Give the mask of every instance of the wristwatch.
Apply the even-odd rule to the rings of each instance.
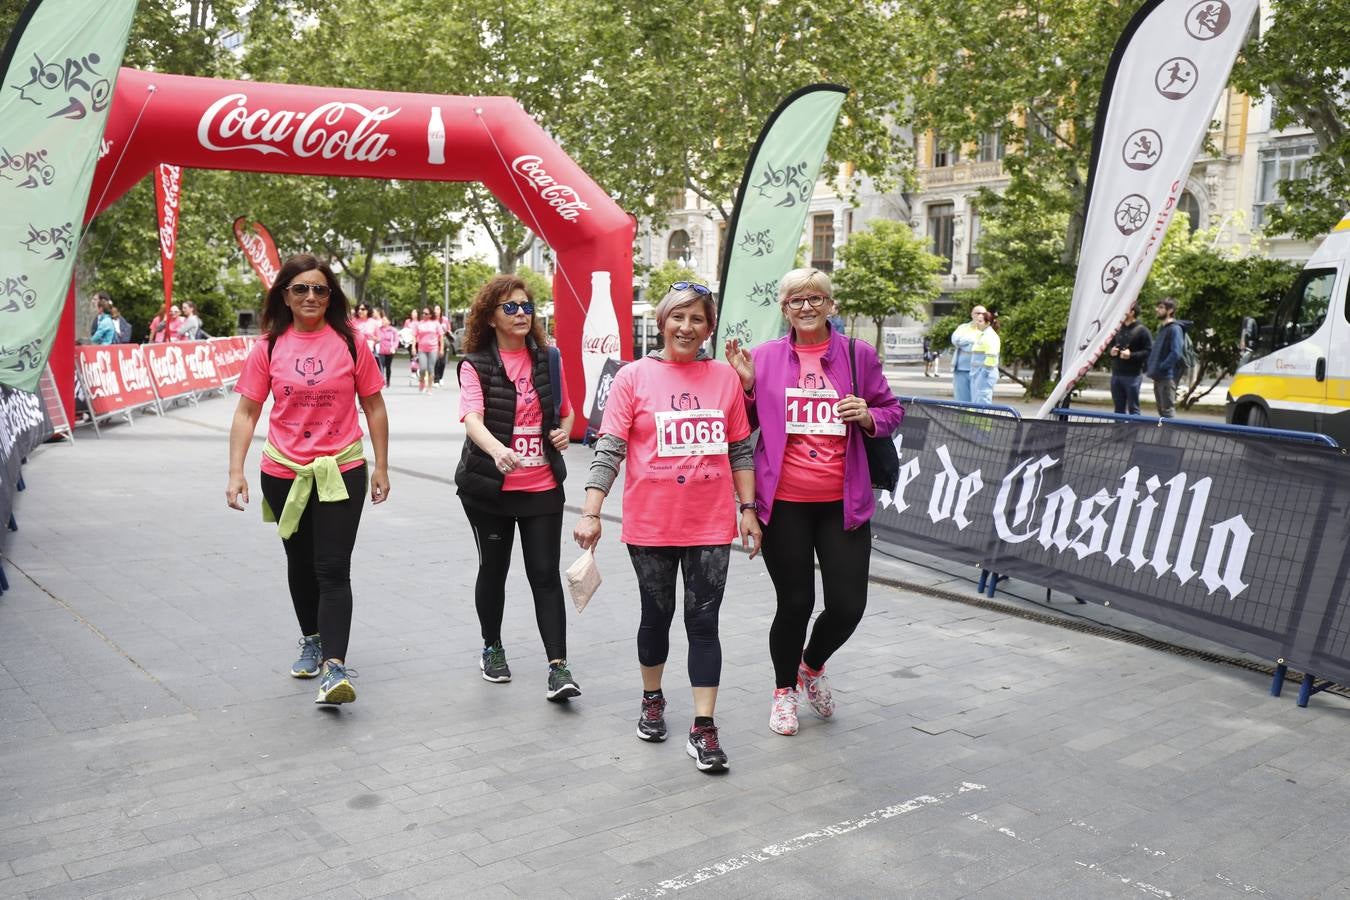
[[[759,506],[757,501],[751,501],[747,502],[739,503],[738,511],[743,513],[743,512],[748,510],[759,511]]]

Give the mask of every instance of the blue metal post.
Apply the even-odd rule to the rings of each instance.
[[[1278,663],[1275,669],[1270,690],[1271,696],[1276,697],[1281,696],[1282,689],[1287,673],[1287,665],[1283,663]]]

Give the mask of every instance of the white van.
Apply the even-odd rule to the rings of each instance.
[[[1350,309],[1347,305],[1347,287],[1350,282],[1350,215],[1345,216],[1323,241],[1281,302],[1271,323],[1259,326],[1252,319],[1244,323],[1243,343],[1244,357],[1230,387],[1227,400],[1227,421],[1231,423],[1325,433],[1344,446],[1350,446]]]

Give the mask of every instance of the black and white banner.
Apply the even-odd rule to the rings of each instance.
[[[1131,612],[1147,619],[1339,681],[1350,681],[1350,461],[1336,449],[1188,429],[1119,422],[1087,423],[1011,419],[938,407],[910,406],[898,437],[902,472],[895,495],[882,492],[872,527],[880,541],[970,563]]]
[[[1234,61],[1259,5],[1258,0],[1147,0],[1132,19],[1115,47],[1101,91],[1095,126],[1084,231],[1064,347],[1060,380],[1037,415],[1042,417],[1061,404],[1064,393],[1096,363],[1145,282],[1225,86]]]
[[[14,494],[19,478],[22,459],[54,432],[40,395],[0,385],[0,537],[5,533],[14,505]]]

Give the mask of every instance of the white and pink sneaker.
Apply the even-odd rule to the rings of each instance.
[[[797,712],[798,694],[795,688],[780,688],[774,690],[769,726],[772,731],[781,735],[791,736],[797,733],[799,724]]]
[[[803,692],[814,713],[821,718],[830,718],[834,711],[834,703],[831,690],[824,674],[823,667],[819,670],[812,670],[804,661],[799,664],[798,677],[798,689]]]

